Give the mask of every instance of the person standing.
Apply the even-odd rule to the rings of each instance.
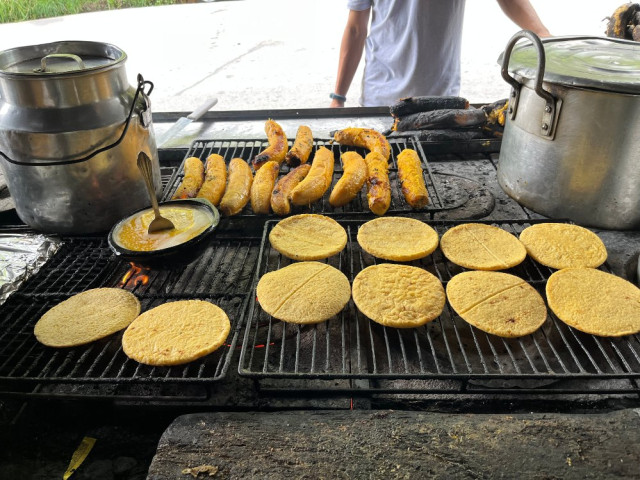
[[[335,89],[330,95],[332,100],[329,107],[343,107],[350,86],[363,53],[365,51],[365,64],[362,82],[362,92],[359,102],[362,106],[387,106],[404,97],[431,95],[442,96],[460,94],[460,59],[465,0],[347,0],[349,12],[341,43]],[[497,0],[504,13],[521,28],[530,30],[543,38],[551,35],[528,0]]]

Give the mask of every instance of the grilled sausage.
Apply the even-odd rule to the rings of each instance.
[[[205,177],[204,182],[197,195],[198,198],[204,198],[210,201],[214,206],[218,206],[226,188],[227,174],[226,165],[223,157],[218,154],[210,154],[205,163]]]
[[[401,190],[407,203],[413,208],[421,208],[428,204],[429,200],[428,193],[425,183],[420,159],[416,151],[411,149],[405,149],[397,156],[398,178],[401,186]]]
[[[337,207],[345,205],[354,199],[366,181],[368,172],[367,165],[362,157],[357,152],[349,151],[342,154],[343,174],[334,187],[329,198],[329,202],[332,206]]]
[[[272,193],[271,200],[271,207],[275,214],[282,216],[287,215],[291,212],[290,199],[291,191],[306,177],[312,165],[306,163],[296,167],[278,181]]]
[[[184,163],[184,176],[182,182],[173,195],[172,199],[178,199],[195,198],[204,181],[204,166],[202,161],[196,157],[188,157]]]
[[[402,98],[394,104],[390,106],[390,112],[393,117],[400,117],[415,113],[429,111],[445,109],[464,109],[469,108],[469,104],[468,100],[462,97],[452,96],[417,96],[413,97]]]
[[[372,212],[377,215],[384,215],[389,208],[391,199],[391,192],[388,174],[388,162],[383,155],[375,151],[373,151],[366,155],[365,160],[368,172],[367,181],[367,187],[368,191],[367,195],[369,207]]]
[[[240,158],[233,158],[229,164],[228,173],[228,183],[224,194],[220,202],[219,207],[222,214],[226,216],[231,216],[240,212],[249,201],[251,187],[253,180],[253,176],[250,167],[246,161]]]
[[[265,131],[269,145],[268,147],[256,155],[252,161],[252,165],[255,171],[259,170],[266,162],[271,161],[282,163],[288,151],[288,144],[286,136],[280,125],[269,118],[265,124]]]
[[[319,147],[316,152],[309,172],[305,178],[292,190],[290,198],[291,202],[295,205],[309,205],[313,202],[321,198],[330,186],[332,180],[334,164],[334,157],[333,152],[325,147]]]
[[[285,157],[285,161],[289,166],[296,167],[301,164],[306,163],[311,153],[313,146],[313,136],[311,130],[308,126],[299,126],[293,146],[287,153]]]
[[[250,190],[251,204],[253,212],[257,214],[269,214],[271,196],[280,168],[280,164],[275,161],[269,161],[262,166],[256,173]]]
[[[334,141],[342,145],[362,147],[371,151],[375,151],[383,155],[386,160],[388,161],[391,149],[386,137],[380,133],[372,129],[352,127],[334,132]]]

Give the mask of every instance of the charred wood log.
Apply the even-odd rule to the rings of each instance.
[[[605,33],[608,37],[640,41],[640,28],[637,27],[640,25],[640,4],[636,3],[627,3],[617,8],[608,20],[607,27]]]
[[[469,103],[467,99],[456,96],[414,96],[400,99],[397,103],[391,105],[390,110],[391,115],[395,117],[401,117],[416,113],[423,112],[446,109],[465,109],[469,108]]]
[[[394,125],[393,130],[398,131],[403,131],[429,129],[448,129],[477,127],[481,127],[487,123],[487,117],[484,111],[481,109],[468,108],[470,109],[457,109],[437,110],[417,113],[398,118]]]

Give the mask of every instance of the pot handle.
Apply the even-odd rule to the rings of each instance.
[[[47,166],[66,165],[84,162],[103,152],[118,146],[124,138],[128,130],[136,105],[138,99],[141,94],[146,100],[151,93],[154,87],[153,83],[144,79],[140,73],[137,77],[138,85],[128,115],[125,121],[123,130],[119,138],[111,144],[104,147],[99,148],[91,153],[82,157],[74,159],[57,161],[53,160],[42,162],[24,162],[12,159],[0,150],[0,155],[10,163],[23,166]],[[148,92],[143,91],[146,85],[150,85]]]
[[[541,40],[534,32],[527,30],[522,30],[511,37],[504,51],[501,72],[502,78],[512,86],[510,101],[508,112],[511,119],[515,119],[522,84],[509,74],[508,67],[512,51],[518,41],[522,39],[527,39],[531,41],[537,52],[538,60],[534,82],[534,89],[537,95],[541,97],[545,102],[545,106],[541,124],[541,135],[551,137],[555,126],[557,101],[553,95],[542,87],[546,63],[546,58],[544,48]]]
[[[53,58],[66,58],[70,59],[74,61],[78,64],[80,70],[84,70],[85,66],[84,61],[78,56],[74,54],[67,54],[61,53],[63,54],[50,54],[42,57],[41,62],[41,67],[33,70],[36,73],[47,73],[47,60]]]

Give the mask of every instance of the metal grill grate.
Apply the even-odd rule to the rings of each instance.
[[[392,194],[391,202],[388,214],[430,212],[436,212],[461,206],[465,202],[457,198],[450,198],[440,189],[423,152],[420,143],[411,138],[397,138],[389,140],[391,151],[389,172]],[[343,146],[338,144],[331,144],[329,140],[314,139],[315,148],[323,146],[333,151],[336,160],[331,188],[327,191],[322,199],[309,207],[294,207],[292,214],[299,213],[316,213],[330,215],[350,216],[368,214],[369,212],[365,188],[360,193],[352,202],[342,207],[332,207],[328,201],[331,190],[343,173],[342,166],[339,160],[341,154],[346,151],[356,151],[364,157],[368,151],[360,148]],[[423,173],[429,194],[430,202],[425,208],[417,210],[412,209],[405,201],[397,178],[397,155],[406,148],[417,150],[423,165]],[[223,156],[227,163],[235,156],[249,161],[257,154],[269,145],[264,139],[262,140],[197,140],[191,146],[185,158],[196,157],[204,161],[213,153]],[[164,200],[170,199],[184,177],[184,161],[177,173],[170,182],[164,194]],[[255,217],[249,205],[236,217]],[[286,175],[290,169],[284,163],[281,170],[281,176]],[[271,218],[276,216],[270,213]],[[290,147],[293,142],[289,141]]]
[[[357,310],[351,301],[337,317],[316,325],[301,326],[278,321],[266,314],[252,297],[247,316],[239,368],[239,374],[259,378],[371,379],[539,379],[552,380],[565,379],[640,378],[640,337],[636,335],[619,338],[601,338],[582,333],[569,327],[550,313],[547,322],[534,334],[514,339],[505,339],[482,332],[458,317],[448,304],[439,318],[423,327],[412,329],[399,329],[384,327],[368,319]],[[356,238],[358,227],[364,222],[357,220],[340,221],[347,231],[349,240],[346,249],[327,262],[342,271],[352,281],[359,271],[379,261],[359,248]],[[438,248],[432,255],[409,264],[423,268],[437,276],[445,285],[455,275],[465,269],[450,263]],[[552,270],[528,258],[522,264],[507,271],[526,280],[544,296],[544,286]],[[266,226],[257,277],[292,263],[270,247],[267,234],[277,222],[269,221]],[[491,223],[517,236],[535,220],[497,222]],[[441,236],[447,229],[462,222],[443,221],[430,223]]]
[[[0,381],[23,381],[83,383],[160,382],[208,382],[222,378],[228,369],[237,339],[238,321],[246,307],[259,251],[259,238],[213,238],[198,258],[189,264],[159,269],[154,269],[123,262],[112,256],[103,237],[64,238],[64,246],[48,263],[0,308]],[[32,328],[43,313],[61,301],[77,293],[96,287],[120,287],[131,291],[139,298],[143,312],[165,302],[183,299],[199,299],[211,301],[221,307],[227,314],[231,322],[231,332],[226,345],[206,357],[183,366],[171,367],[152,367],[139,364],[127,358],[121,347],[121,332],[89,345],[65,349],[48,348],[36,341]]]

